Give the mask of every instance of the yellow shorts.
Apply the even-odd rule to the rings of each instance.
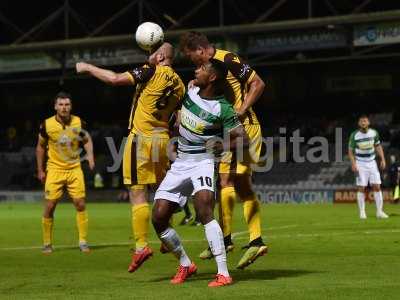
[[[47,200],[56,201],[61,198],[63,194],[65,189],[66,189],[69,195],[73,199],[80,199],[85,198],[85,187],[84,176],[81,167],[69,169],[70,170],[49,169],[47,171],[45,185],[45,199]]]
[[[123,165],[123,172],[124,184],[131,186],[138,185],[159,184],[165,176],[166,172],[169,167],[169,161],[167,153],[167,147],[170,139],[165,135],[148,137],[131,132],[128,137],[124,148]]]
[[[249,138],[249,148],[244,150],[242,155],[232,155],[232,153],[228,153],[223,156],[219,165],[219,173],[246,174],[251,174],[253,169],[258,163],[260,158],[262,142],[262,136],[261,129],[260,125],[256,125],[246,124],[244,128]]]

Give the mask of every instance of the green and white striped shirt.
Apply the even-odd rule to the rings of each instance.
[[[359,130],[354,131],[350,136],[349,143],[349,148],[354,152],[356,160],[366,162],[375,160],[375,147],[380,144],[379,133],[375,129],[369,128],[367,132],[365,133]]]
[[[178,140],[178,152],[195,154],[198,153],[206,153],[205,142],[214,137],[222,137],[224,132],[229,131],[241,125],[233,106],[222,96],[211,99],[205,99],[200,97],[198,93],[200,88],[194,87],[189,89],[182,103],[181,118],[179,129],[180,136]]]

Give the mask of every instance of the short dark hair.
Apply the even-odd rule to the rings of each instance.
[[[62,99],[69,98],[72,103],[71,96],[72,95],[64,91],[61,91],[57,93],[54,99],[54,103],[58,102],[57,101],[57,99],[61,98]]]
[[[363,113],[359,115],[358,120],[365,118],[369,119],[369,116],[367,114]]]
[[[189,31],[180,36],[179,49],[182,51],[186,48],[193,51],[200,47],[207,48],[210,44],[207,37],[202,33],[194,31]]]
[[[228,71],[224,63],[218,60],[214,59],[210,59],[209,61],[211,65],[211,66],[215,72],[217,77],[217,81],[225,80],[227,76],[228,72]]]

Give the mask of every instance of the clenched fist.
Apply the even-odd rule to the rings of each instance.
[[[79,75],[79,73],[84,73],[89,71],[90,65],[90,64],[83,62],[80,62],[76,63],[76,71]]]

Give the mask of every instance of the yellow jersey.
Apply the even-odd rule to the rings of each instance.
[[[56,116],[51,117],[42,122],[39,132],[39,142],[47,147],[47,158],[46,169],[58,169],[65,170],[80,167],[80,154],[82,149],[81,146],[85,141],[85,122],[81,120],[78,116],[71,115],[69,123],[65,124],[58,120]]]
[[[178,75],[170,66],[153,66],[145,65],[128,72],[130,78],[133,84],[136,84],[136,90],[132,105],[128,128],[133,132],[142,134],[145,136],[151,136],[155,133],[168,136],[168,122],[172,114],[180,105],[185,92],[185,87],[182,81]]]
[[[215,59],[225,63],[226,68],[228,69],[227,81],[231,87],[232,97],[227,97],[232,99],[234,108],[240,108],[248,91],[248,84],[254,77],[256,73],[249,65],[245,63],[235,54],[225,50],[215,49],[215,53],[213,57]],[[252,108],[249,108],[244,116],[240,119],[243,124],[259,124],[257,117]]]

